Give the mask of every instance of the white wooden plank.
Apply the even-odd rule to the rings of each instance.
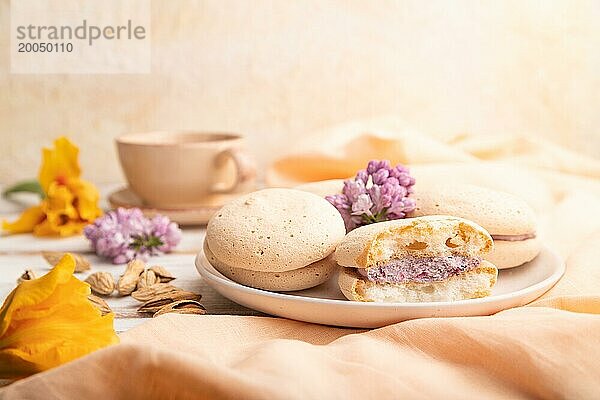
[[[41,255],[41,251],[58,251],[82,253],[91,260],[92,271],[75,274],[79,279],[85,279],[91,272],[104,271],[110,272],[116,280],[122,274],[125,265],[115,265],[94,255],[91,251],[88,240],[81,236],[62,238],[38,238],[29,234],[15,235],[0,234],[0,300],[4,299],[16,285],[16,281],[25,269],[33,269],[40,276],[48,272],[50,268]],[[236,304],[223,297],[207,285],[196,271],[194,264],[195,255],[201,249],[206,229],[201,227],[184,229],[181,242],[173,253],[151,258],[147,265],[163,265],[178,278],[171,283],[184,289],[202,294],[201,302],[210,314],[253,315],[264,315]],[[114,294],[104,298],[115,313],[115,330],[119,333],[143,323],[149,318],[135,311],[141,303],[128,296],[120,297]],[[17,218],[22,208],[35,204],[39,200],[33,195],[16,195],[13,200],[0,199],[0,220]],[[100,206],[107,208],[106,198],[108,193],[122,186],[121,184],[99,186],[103,200]]]
[[[223,297],[205,283],[196,270],[194,265],[195,253],[188,254],[171,254],[150,258],[148,265],[162,265],[170,271],[177,277],[171,284],[203,295],[201,302],[210,314],[257,315],[263,315],[259,313],[236,304]],[[48,272],[50,268],[40,254],[6,254],[0,256],[0,294],[2,301],[16,285],[16,280],[25,269],[32,269],[40,276]],[[115,313],[115,327],[122,330],[130,326],[131,322],[120,322],[120,320],[143,319],[147,317],[135,311],[141,303],[129,296],[121,297],[115,294],[103,297]],[[126,266],[111,264],[92,254],[86,255],[92,263],[92,269],[87,272],[74,274],[80,279],[85,279],[91,272],[102,271],[110,272],[116,280],[123,272]]]
[[[83,235],[62,238],[52,237],[34,237],[30,234],[8,235],[4,233],[0,236],[0,255],[21,254],[35,254],[44,251],[68,251],[80,253],[91,253],[91,248],[89,242]],[[201,249],[204,238],[205,228],[186,228],[183,235],[180,243],[174,251],[181,253],[196,253]],[[8,217],[15,217],[18,215],[0,215],[0,221]]]

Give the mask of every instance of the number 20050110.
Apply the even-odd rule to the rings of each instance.
[[[49,52],[47,53],[56,52],[58,53],[63,52],[73,52],[73,43],[41,43],[33,42],[35,43],[25,42],[19,42],[18,45],[18,52]]]

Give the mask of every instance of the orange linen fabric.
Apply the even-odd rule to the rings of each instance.
[[[425,319],[409,321],[369,331],[335,328],[273,318],[222,316],[163,315],[121,335],[122,343],[15,383],[0,391],[0,398],[15,399],[85,398],[90,399],[342,399],[435,398],[454,399],[491,398],[495,399],[556,398],[592,399],[600,397],[600,163],[528,138],[488,138],[464,136],[444,140],[429,137],[407,134],[396,126],[391,134],[379,132],[374,128],[356,123],[337,128],[308,150],[316,165],[305,176],[295,163],[304,158],[302,154],[278,163],[269,175],[271,182],[295,184],[315,178],[335,178],[349,175],[368,158],[376,157],[379,151],[394,162],[411,162],[418,180],[441,179],[479,184],[520,193],[540,213],[543,240],[566,258],[567,273],[553,289],[533,304],[484,317]],[[344,145],[356,137],[364,146],[344,150]],[[347,163],[332,161],[332,153],[339,160],[349,157]],[[322,165],[328,165],[326,172],[316,174]],[[334,153],[331,143],[338,144]]]

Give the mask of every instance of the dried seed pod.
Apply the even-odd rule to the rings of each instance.
[[[165,283],[158,283],[148,287],[140,288],[133,292],[131,296],[138,301],[145,302],[157,296],[179,291],[183,290],[179,288]]]
[[[149,268],[149,270],[154,272],[155,275],[160,278],[160,282],[162,283],[166,283],[171,281],[175,279],[175,276],[172,274],[165,268],[161,266],[153,266]]]
[[[201,315],[206,314],[206,310],[202,304],[197,301],[193,300],[182,300],[165,305],[160,309],[152,316],[155,317],[164,314],[169,313],[188,314],[192,314]]]
[[[95,272],[88,276],[85,280],[90,286],[93,292],[102,295],[110,295],[114,291],[115,287],[115,283],[112,274],[105,272]]]
[[[33,270],[28,269],[26,270],[25,270],[23,274],[18,278],[17,283],[18,284],[19,284],[25,281],[30,280],[36,279],[36,275]]]
[[[138,290],[146,287],[150,287],[158,283],[160,283],[160,278],[156,276],[154,272],[151,270],[144,270],[140,275],[137,284],[137,288]]]
[[[79,254],[73,253],[68,253],[72,255],[75,261],[75,272],[81,272],[86,271],[91,269],[91,265],[89,261],[83,256]],[[52,266],[55,266],[66,253],[67,252],[59,252],[43,251],[42,255],[47,262]]]
[[[104,299],[101,298],[92,294],[88,295],[88,300],[92,302],[93,305],[101,311],[102,315],[105,315],[112,312],[112,311],[109,306]]]
[[[120,295],[128,295],[132,293],[136,288],[137,283],[140,275],[145,269],[145,263],[140,260],[134,259],[128,263],[126,269],[124,273],[119,279],[117,283],[117,290]]]
[[[138,308],[138,311],[142,313],[151,313],[153,314],[166,305],[182,300],[193,300],[200,301],[201,295],[190,292],[184,291],[178,291],[176,292],[169,293],[162,295],[160,295],[147,301]]]

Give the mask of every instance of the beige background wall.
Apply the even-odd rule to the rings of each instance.
[[[0,0],[0,183],[36,174],[40,146],[65,133],[81,146],[86,176],[98,182],[121,180],[111,138],[123,132],[157,129],[221,129],[248,133],[252,149],[263,164],[277,156],[283,146],[314,129],[345,120],[388,114],[399,115],[417,129],[438,134],[466,131],[487,134],[519,133],[547,137],[555,142],[600,157],[600,1],[421,2],[417,1],[225,1],[153,0],[152,43],[152,75],[11,75],[8,71],[9,0]]]

